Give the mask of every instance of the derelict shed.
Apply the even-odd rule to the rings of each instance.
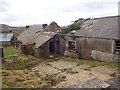
[[[45,58],[50,57],[50,55],[56,54],[60,54],[60,43],[58,39],[57,38],[57,33],[61,28],[56,24],[58,23],[53,22],[48,26],[41,32],[37,32],[34,36],[34,41],[30,44],[34,45],[35,50],[35,54],[33,54],[37,57],[42,58],[40,57]]]
[[[120,53],[120,38],[118,36],[119,32],[118,34],[118,16],[111,16],[113,17],[109,17],[97,18],[91,19],[86,21],[82,24],[81,29],[80,29],[75,32],[75,36],[78,36],[78,38],[76,38],[75,43],[76,41],[75,48],[76,46],[76,50],[75,54],[76,52],[78,56],[78,58],[87,59],[92,59],[92,55],[91,57],[93,50],[94,50],[111,54]],[[108,57],[107,59],[109,59]]]
[[[0,33],[0,45],[3,46],[7,46],[11,45],[12,40],[13,36],[13,33]]]
[[[25,44],[29,44],[29,42],[33,40],[33,38],[34,34],[35,34],[40,31],[42,31],[42,29],[39,29],[29,28],[27,29],[20,34],[17,38],[17,40],[22,42],[23,46]]]
[[[52,55],[55,54],[59,54],[60,52],[60,43],[58,39],[57,38],[57,33],[61,28],[56,24],[58,23],[52,22],[51,24],[44,29],[43,30],[37,29],[33,30],[35,29],[27,29],[22,33],[17,37],[19,38],[17,38],[20,43],[19,47],[24,54],[30,55],[41,58],[41,57],[43,58],[50,57],[51,53]]]
[[[44,29],[39,29],[29,28],[27,29],[20,34],[17,38],[17,40],[16,44],[17,42],[16,47],[18,47],[21,51],[21,52],[28,55],[29,53],[29,46],[28,46],[30,42],[32,42],[34,38],[33,39],[34,34],[38,32],[43,30]]]
[[[55,49],[56,51],[55,46],[55,39],[56,33],[52,32],[42,32],[37,36],[33,38],[35,38],[33,44],[34,44],[35,52],[36,50],[35,56],[41,58],[41,57],[44,58],[51,56],[49,55],[55,53]]]

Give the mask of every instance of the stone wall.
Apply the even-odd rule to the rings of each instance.
[[[120,62],[120,55],[113,54],[111,53],[103,52],[95,50],[93,50],[91,54],[92,58],[95,59],[103,61],[116,62]]]
[[[60,43],[60,55],[64,55],[64,53],[66,49],[66,40],[64,38],[60,37],[59,39]]]
[[[67,56],[73,57],[74,58],[78,58],[78,56],[75,52],[65,51],[64,55]]]
[[[91,55],[92,51],[92,50],[96,50],[104,52],[113,53],[114,47],[113,49],[114,45],[113,44],[114,40],[106,39],[94,38],[80,37],[75,41],[77,42],[76,46],[77,44],[77,49],[76,50],[78,51],[76,51],[78,55],[78,58],[85,59],[92,59]]]
[[[77,58],[81,59],[90,59],[88,60],[93,59],[91,56],[92,50],[96,50],[109,53],[114,53],[115,47],[114,49],[115,45],[114,40],[108,39],[94,38],[83,37],[79,37],[73,40],[72,38],[68,37],[66,39],[66,45],[65,43],[66,49],[65,51],[68,52],[64,54],[67,56],[79,57]],[[68,47],[68,41],[75,41],[76,43],[75,49],[76,47],[75,53],[73,53],[69,52]]]
[[[35,56],[36,54],[36,57],[41,58],[48,58],[50,56],[49,47],[49,42],[47,42],[38,48],[37,49]]]

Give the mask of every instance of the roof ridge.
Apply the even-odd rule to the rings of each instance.
[[[96,18],[93,18],[93,20],[97,19],[101,19],[108,18],[120,17],[120,15],[115,15],[117,16],[108,16]]]

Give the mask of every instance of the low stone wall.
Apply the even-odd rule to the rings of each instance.
[[[95,50],[93,50],[91,54],[92,58],[95,59],[103,61],[116,62],[120,62],[120,55],[113,54],[99,51]]]

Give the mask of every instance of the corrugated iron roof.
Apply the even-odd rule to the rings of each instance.
[[[13,33],[8,33],[10,34],[4,33],[0,33],[0,41],[11,41],[12,37],[13,37]]]
[[[119,32],[118,34],[118,27],[120,23],[118,23],[118,16],[115,16],[111,17],[97,18],[88,20],[82,24],[82,25],[81,29],[77,30],[75,33],[75,35],[80,36],[92,37],[105,38],[116,39],[120,39],[118,36]]]

